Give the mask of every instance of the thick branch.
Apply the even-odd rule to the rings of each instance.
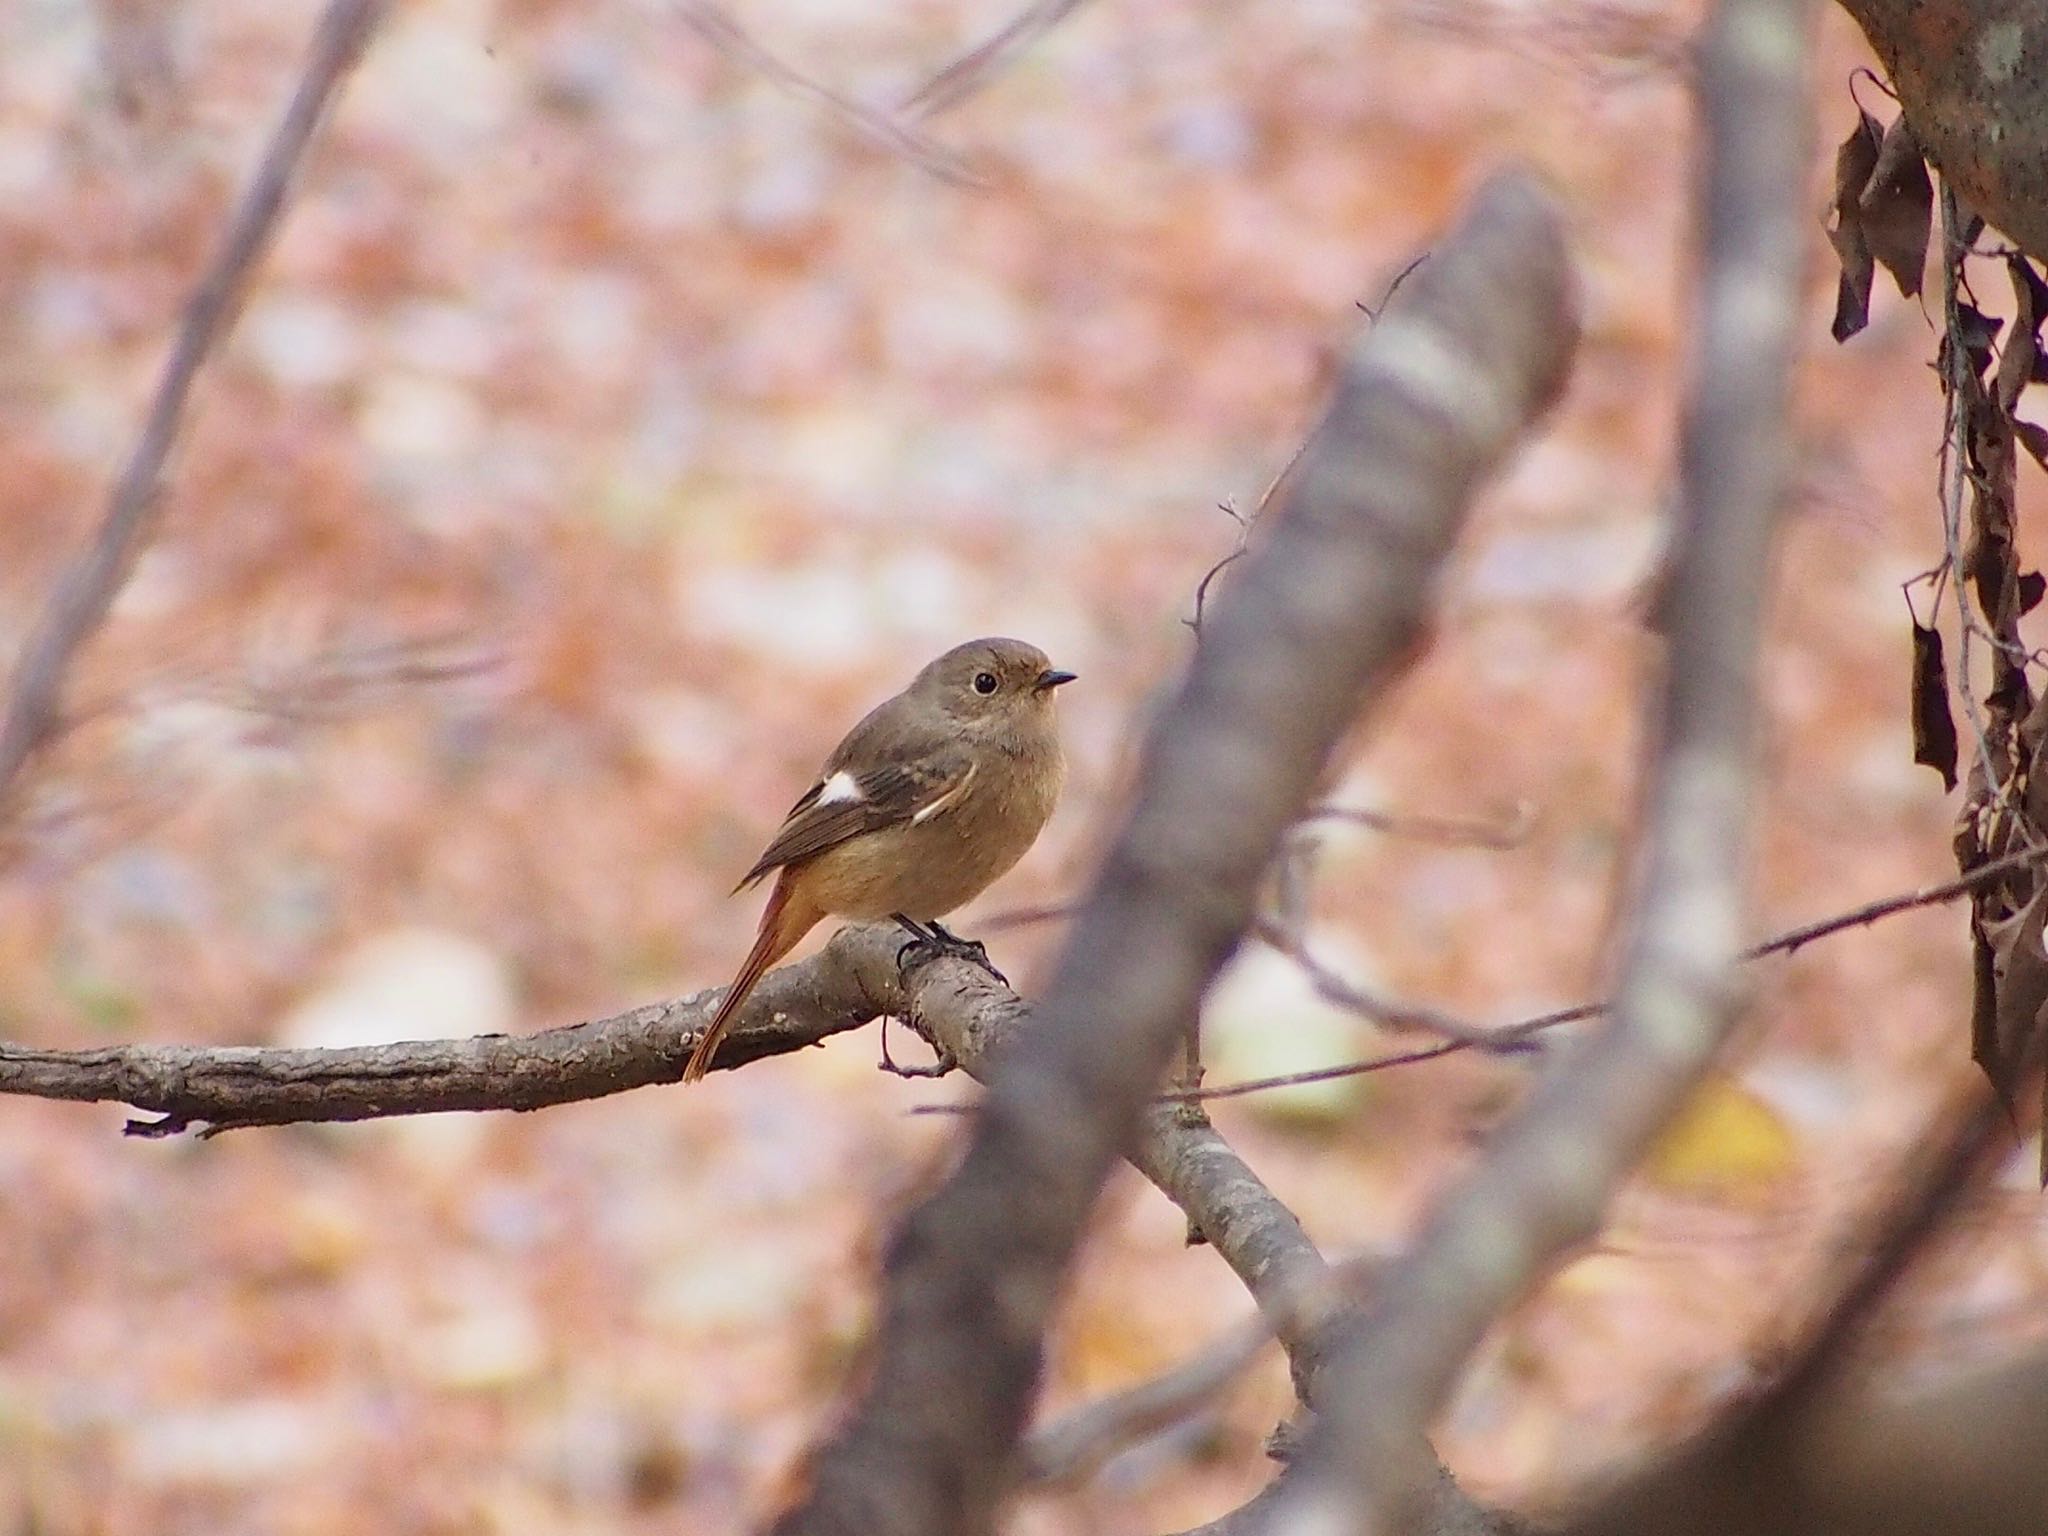
[[[1918,143],[1971,208],[2037,258],[2048,261],[2048,9],[2037,0],[1839,0],[1843,8],[1858,22],[1888,72]]]
[[[807,1493],[776,1528],[788,1536],[984,1536],[1013,1474],[1012,1455],[1038,1383],[1044,1329],[1090,1208],[1116,1156],[1136,1143],[1151,1096],[1206,987],[1245,932],[1262,875],[1340,736],[1395,675],[1422,636],[1435,574],[1476,486],[1561,384],[1574,336],[1567,269],[1555,213],[1527,181],[1503,178],[1483,192],[1468,220],[1406,286],[1351,358],[1332,407],[1267,535],[1211,609],[1187,680],[1146,744],[1133,811],[1083,907],[1034,1030],[1003,1056],[961,1166],[907,1221],[889,1250],[881,1323],[865,1395],[811,1469]]]
[[[197,1127],[209,1132],[256,1126],[357,1120],[449,1111],[532,1110],[674,1081],[723,993],[715,989],[528,1036],[495,1035],[335,1049],[146,1045],[55,1051],[0,1042],[0,1094],[89,1102],[120,1102],[162,1117],[129,1124],[133,1133],[162,1136]],[[993,1051],[1030,1019],[1029,1007],[977,967],[954,960],[924,965],[903,976],[896,963],[903,936],[891,925],[844,928],[817,955],[769,973],[743,1007],[712,1065],[723,1071],[809,1046],[887,1014],[913,1018],[922,1032],[976,1076],[988,1072]],[[1282,1343],[1301,1360],[1313,1334],[1286,1300],[1307,1294],[1327,1268],[1295,1217],[1210,1126],[1180,1110],[1158,1108],[1132,1160],[1199,1228],[1271,1318]]]
[[[1699,80],[1707,132],[1700,216],[1704,253],[1699,335],[1682,436],[1680,518],[1661,618],[1670,641],[1636,926],[1627,946],[1611,1026],[1559,1063],[1436,1213],[1324,1371],[1301,1474],[1270,1528],[1289,1532],[1396,1531],[1411,1525],[1420,1470],[1414,1451],[1485,1332],[1567,1249],[1593,1235],[1609,1197],[1704,1071],[1733,1020],[1755,721],[1754,687],[1768,555],[1785,476],[1787,395],[1798,330],[1809,137],[1804,96],[1811,14],[1799,0],[1721,0],[1704,32]]]
[[[1203,1117],[1176,1106],[1153,1105],[1129,1160],[1177,1206],[1238,1276],[1266,1316],[1300,1375],[1312,1368],[1319,1331],[1299,1303],[1302,1297],[1318,1294],[1330,1269],[1293,1214]],[[919,1032],[976,1078],[988,1082],[1001,1057],[1032,1029],[1034,1010],[980,969],[962,963],[917,967],[892,1011],[908,1018]]]
[[[137,1045],[69,1051],[0,1043],[0,1093],[81,1101],[119,1101],[164,1117],[156,1122],[130,1122],[131,1134],[167,1135],[200,1125],[210,1131],[312,1121],[345,1121],[456,1110],[530,1110],[677,1080],[692,1045],[723,993],[715,990],[529,1036],[494,1035],[335,1049]],[[872,1020],[900,1000],[894,958],[902,937],[892,929],[858,928],[842,931],[818,956],[771,973],[744,1006],[714,1065],[723,1070],[800,1048]]]

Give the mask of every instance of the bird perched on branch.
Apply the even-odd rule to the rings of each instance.
[[[978,945],[963,945],[937,921],[973,898],[1020,860],[1054,809],[1064,776],[1053,694],[1075,674],[1054,668],[1040,649],[1015,639],[983,638],[953,648],[926,666],[905,690],[874,708],[841,742],[736,891],[776,874],[753,946],[684,1068],[684,1081],[701,1079],[739,1007],[766,971],[827,915],[868,921],[891,917],[919,942],[962,947],[986,960]]]

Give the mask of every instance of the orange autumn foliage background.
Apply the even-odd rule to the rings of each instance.
[[[1073,775],[1040,847],[956,926],[1072,895],[1115,819],[1136,736],[1187,652],[1193,592],[1311,425],[1332,357],[1485,171],[1511,155],[1539,165],[1569,210],[1583,272],[1586,339],[1564,404],[1484,500],[1448,583],[1436,645],[1333,777],[1333,802],[1512,828],[1504,851],[1318,824],[1306,860],[1314,952],[1357,983],[1499,1021],[1598,993],[1625,878],[1654,577],[1683,369],[1690,5],[1413,0],[1382,7],[1105,0],[1082,8],[906,152],[706,41],[673,7],[423,0],[397,7],[340,102],[186,428],[156,537],[70,684],[70,722],[0,826],[0,1037],[30,1044],[331,1042],[543,1027],[724,981],[747,945],[756,906],[725,893],[843,728],[945,645],[981,632],[1021,634],[1083,676],[1062,697]],[[119,1107],[0,1102],[0,1524],[45,1535],[727,1531],[767,1510],[856,1365],[888,1222],[942,1164],[967,1087],[882,1076],[872,1030],[706,1083],[551,1111],[132,1142]],[[1472,1492],[1537,1509],[1616,1457],[1669,1438],[1747,1382],[1967,1049],[1963,916],[1937,908],[1760,964],[1739,1053],[1624,1198],[1608,1233],[1490,1339],[1439,1441]],[[301,62],[311,8],[105,0],[0,9],[0,646],[11,659],[126,454],[186,294]],[[1815,85],[1814,263],[1797,424],[1799,487],[1775,582],[1757,935],[1945,875],[1950,804],[1909,759],[1905,580],[1935,562],[1938,413],[1926,316],[1888,291],[1851,346],[1828,341],[1824,142],[1846,130],[1861,40],[1830,10]],[[1463,1059],[1218,1106],[1217,1121],[1333,1253],[1391,1247],[1545,1058]],[[1048,1400],[1064,1406],[1162,1369],[1249,1310],[1243,1292],[1154,1191],[1118,1179],[1054,1343]],[[1880,1328],[1886,1359],[1914,1373],[1998,1353],[2042,1326],[2048,1239],[2025,1148]],[[1211,1517],[1261,1484],[1261,1441],[1290,1400],[1273,1361],[1211,1416],[1017,1512],[1019,1532],[1150,1532]],[[1008,13],[958,0],[867,7],[789,0],[740,18],[795,70],[885,109]],[[1214,1081],[1370,1055],[1390,1037],[1319,1002],[1288,960],[1249,951],[1220,986],[1207,1024]],[[998,960],[1028,994],[1058,925],[986,926]]]

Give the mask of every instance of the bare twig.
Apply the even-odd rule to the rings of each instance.
[[[1283,1330],[1308,1338],[1324,1327],[1337,1309],[1357,1305],[1388,1261],[1384,1254],[1353,1257],[1313,1275],[1274,1300],[1267,1309],[1228,1330],[1179,1365],[1150,1380],[1084,1406],[1033,1432],[1021,1450],[1025,1477],[1031,1482],[1054,1483],[1081,1480],[1127,1447],[1187,1419],[1214,1403]]]
[[[1560,386],[1575,334],[1567,268],[1555,213],[1529,181],[1496,180],[1352,355],[1330,411],[1265,538],[1213,608],[1177,699],[1150,733],[1130,814],[1070,934],[1035,1027],[1000,1058],[966,1153],[944,1185],[912,1211],[891,1244],[879,1322],[861,1396],[807,1469],[805,1492],[774,1528],[788,1536],[859,1530],[869,1536],[985,1536],[1014,1473],[1014,1453],[1038,1378],[1045,1325],[1103,1179],[1146,1122],[1152,1093],[1209,982],[1247,926],[1262,876],[1339,738],[1400,671],[1424,627],[1433,577],[1475,487]]]
[[[1317,995],[1333,1005],[1395,1030],[1414,1030],[1434,1034],[1467,1047],[1490,1051],[1525,1049],[1525,1040],[1484,1025],[1477,1025],[1435,1008],[1379,997],[1355,985],[1331,969],[1309,950],[1304,939],[1268,917],[1255,920],[1252,932],[1262,942],[1292,961],[1306,978]]]
[[[1440,1031],[1450,1037],[1441,1044],[1184,1092],[1168,1092],[1163,1099],[1207,1101],[1370,1074],[1433,1060],[1475,1048],[1498,1050],[1513,1047],[1548,1029],[1601,1016],[1611,1009],[1608,1001],[1588,1001],[1497,1026],[1485,1026],[1420,1005],[1360,996],[1337,1000],[1367,1017],[1412,1020],[1424,1030],[1442,1024]],[[1790,954],[1816,941],[1905,912],[1958,899],[2024,869],[2048,862],[2048,849],[2024,848],[1986,863],[1962,877],[1884,897],[1778,934],[1747,949],[1742,958],[1753,961],[1776,953]]]
[[[1328,805],[1311,807],[1301,819],[1303,823],[1338,822],[1363,826],[1392,836],[1419,841],[1506,851],[1524,844],[1536,819],[1532,806],[1521,801],[1506,819],[1485,820],[1437,816]]]
[[[1561,73],[1577,74],[1599,83],[1617,83],[1657,76],[1686,77],[1692,62],[1680,21],[1624,6],[1599,3],[1550,5],[1540,18],[1500,3],[1475,4],[1470,0],[1404,0],[1396,13],[1415,25],[1439,31],[1474,44],[1506,49],[1543,63]]]
[[[906,99],[902,109],[918,117],[928,117],[951,107],[983,88],[1013,55],[1022,51],[1078,7],[1082,0],[1035,0],[990,36],[947,64]]]
[[[1232,548],[1208,568],[1194,589],[1192,614],[1181,622],[1199,637],[1211,589],[1224,572],[1246,556],[1254,518],[1247,518],[1226,501],[1220,507],[1236,524],[1238,532]]]
[[[192,384],[237,310],[243,291],[284,210],[293,177],[336,89],[368,43],[386,0],[329,0],[298,85],[230,219],[224,238],[190,299],[137,442],[114,488],[92,544],[63,575],[34,627],[14,671],[5,717],[0,720],[0,806],[8,800],[26,763],[57,728],[66,675],[75,656],[103,623],[138,551],[153,530],[160,504],[160,477],[179,432]]]
[[[865,103],[795,68],[767,49],[722,8],[708,0],[674,0],[680,19],[715,49],[792,94],[822,106],[870,142],[913,163],[942,180],[962,187],[986,187],[989,180],[957,154],[892,114]]]
[[[977,931],[997,932],[1068,919],[1078,913],[1079,907],[1072,903],[1056,903],[1044,905],[1001,910],[977,921]]]
[[[129,1133],[149,1137],[309,1122],[341,1122],[450,1111],[532,1110],[674,1081],[723,994],[716,988],[524,1038],[498,1035],[333,1049],[136,1045],[65,1051],[0,1043],[0,1093],[81,1102],[120,1102],[159,1117],[130,1121]],[[1028,1005],[970,961],[898,970],[901,936],[891,924],[842,928],[817,955],[771,972],[749,998],[711,1066],[723,1071],[804,1048],[888,1014],[910,1017],[935,1048],[976,1075],[987,1075],[995,1052],[1030,1018]],[[1181,1208],[1243,1280],[1291,1354],[1302,1355],[1311,1344],[1299,1307],[1282,1301],[1318,1281],[1324,1264],[1297,1222],[1213,1129],[1159,1110],[1131,1160]]]
[[[1594,1233],[1611,1193],[1689,1095],[1733,1021],[1754,723],[1754,685],[1768,553],[1787,474],[1786,400],[1798,326],[1808,137],[1804,88],[1812,19],[1804,0],[1719,0],[1701,37],[1699,81],[1707,141],[1699,213],[1704,254],[1698,343],[1681,438],[1680,515],[1663,618],[1669,641],[1659,743],[1651,774],[1640,901],[1623,961],[1614,1022],[1538,1085],[1475,1168],[1443,1201],[1358,1325],[1332,1350],[1296,1479],[1268,1526],[1289,1533],[1402,1530],[1421,1493],[1411,1441],[1427,1430],[1484,1331],[1565,1251]]]
[[[2048,847],[2026,847],[1985,863],[1958,878],[1881,898],[1817,921],[1784,931],[1746,951],[1744,958],[1753,959],[1776,953],[1790,954],[1812,942],[1855,927],[1866,926],[1902,912],[1944,903],[1977,891],[2016,872],[2048,862]]]
[[[1877,1181],[1885,1192],[1878,1210],[1851,1220],[1837,1245],[1841,1275],[1793,1332],[1791,1348],[1773,1352],[1784,1362],[1766,1395],[1741,1402],[1739,1412],[1700,1438],[1716,1457],[1711,1473],[1692,1466],[1702,1450],[1685,1452],[1646,1476],[1646,1487],[1616,1499],[1574,1536],[1621,1536],[1650,1526],[1653,1512],[1699,1509],[1707,1487],[1742,1487],[1741,1497],[1769,1505],[1782,1490],[1732,1475],[1741,1464],[1770,1464],[1757,1442],[1785,1436],[1790,1418],[1811,1408],[1810,1399],[1839,1365],[1849,1342],[1906,1269],[2003,1136],[2006,1124],[2000,1105],[1978,1076],[1958,1077],[1930,1133],[1914,1138],[1897,1175]],[[1305,1315],[1305,1329],[1321,1329],[1338,1309],[1360,1305],[1389,1266],[1388,1256],[1375,1254],[1347,1260],[1224,1334],[1179,1365],[1155,1378],[1085,1406],[1034,1432],[1022,1450],[1027,1481],[1053,1483],[1081,1480],[1130,1446],[1193,1417],[1216,1401],[1256,1359],[1278,1325]],[[1701,1523],[1700,1530],[1750,1529],[1750,1522],[1714,1516]],[[1680,1476],[1701,1487],[1673,1488]]]
[[[1083,1481],[1124,1450],[1188,1420],[1218,1400],[1272,1342],[1272,1331],[1263,1318],[1256,1316],[1241,1323],[1172,1370],[1130,1388],[1088,1404],[1033,1432],[1020,1449],[1021,1480],[1028,1484],[1051,1485]]]
[[[1308,452],[1313,438],[1313,433],[1299,441],[1287,459],[1266,484],[1249,514],[1240,513],[1231,499],[1218,504],[1220,510],[1233,521],[1238,531],[1232,548],[1206,571],[1194,589],[1192,614],[1181,622],[1199,637],[1211,590],[1225,571],[1247,556],[1255,526]],[[1400,275],[1404,277],[1426,258],[1417,257]],[[1378,312],[1368,312],[1376,321]],[[1397,276],[1395,286],[1402,280]]]

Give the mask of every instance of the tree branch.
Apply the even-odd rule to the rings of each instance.
[[[1325,1368],[1301,1469],[1267,1528],[1291,1533],[1407,1530],[1421,1489],[1412,1440],[1427,1431],[1483,1333],[1568,1249],[1594,1234],[1610,1195],[1690,1092],[1734,1021],[1755,721],[1754,686],[1769,549],[1786,476],[1789,379],[1798,330],[1809,140],[1805,88],[1812,14],[1802,0],[1719,0],[1702,37],[1698,83],[1707,133],[1699,212],[1704,259],[1697,348],[1681,437],[1679,528],[1660,617],[1669,642],[1636,926],[1626,947],[1612,1024],[1557,1065],[1437,1211]]]
[[[943,112],[980,90],[1012,56],[1032,44],[1078,7],[1082,0],[1035,0],[988,37],[948,63],[904,101],[904,110],[921,117]]]
[[[984,188],[990,183],[963,158],[890,113],[876,109],[790,65],[766,48],[724,9],[708,0],[681,0],[676,10],[682,21],[715,49],[793,94],[823,106],[868,141],[915,164],[944,181],[957,186]]]
[[[440,1112],[526,1110],[670,1081],[719,995],[715,990],[529,1036],[408,1042],[342,1051],[152,1045],[57,1051],[0,1043],[0,1093],[89,1102],[122,1102],[169,1117],[172,1123],[136,1122],[131,1134],[167,1134],[199,1126],[204,1134],[237,1127]],[[823,956],[779,970],[760,1010],[743,1009],[740,1031],[713,1065],[722,1070],[801,1048],[894,1011],[890,947],[849,930]],[[1891,895],[1781,933],[1748,949],[1745,959],[1790,952],[1851,928],[1959,897],[2048,859],[2048,848],[2022,848],[1951,880]],[[1456,1039],[1442,1044],[1288,1074],[1163,1095],[1176,1103],[1203,1102],[1418,1063],[1468,1048]],[[1610,1005],[1595,1001],[1493,1028],[1502,1043],[1527,1039],[1553,1025],[1599,1016]],[[1417,1014],[1419,1005],[1390,1003],[1395,1020]],[[1147,1172],[1170,1193],[1170,1173]]]
[[[1423,635],[1434,576],[1477,485],[1561,384],[1575,334],[1566,258],[1554,211],[1527,180],[1495,181],[1351,356],[1331,409],[1281,508],[1212,610],[1178,701],[1150,734],[1132,812],[1075,924],[1034,1030],[1001,1057],[964,1159],[946,1184],[912,1212],[888,1250],[882,1316],[863,1396],[809,1470],[807,1492],[775,1528],[786,1536],[984,1536],[1015,1473],[1013,1453],[1038,1381],[1044,1328],[1090,1208],[1116,1156],[1136,1142],[1157,1083],[1211,979],[1245,932],[1264,871],[1317,781],[1331,747],[1398,672]]]
[[[2034,0],[1839,0],[1842,7],[1859,24],[1888,73],[1916,138],[1932,161],[1973,210],[2039,260],[2048,260],[2048,97],[2040,62],[2048,56],[2048,10]]]
[[[1552,1028],[1605,1015],[1612,1007],[1608,1000],[1588,1001],[1496,1026],[1479,1026],[1427,1005],[1374,997],[1341,985],[1322,990],[1325,997],[1390,1027],[1414,1027],[1447,1035],[1441,1043],[1315,1068],[1171,1093],[1176,1100],[1203,1103],[1276,1089],[1372,1074],[1473,1049],[1509,1050]],[[1986,862],[1953,879],[1894,894],[1783,931],[1744,950],[1742,958],[1751,962],[1775,954],[1793,954],[1808,944],[1906,912],[1959,899],[2048,860],[2048,847],[2027,847]]]
[[[495,1035],[335,1049],[146,1045],[55,1051],[0,1042],[0,1093],[83,1102],[120,1102],[161,1117],[129,1122],[129,1133],[151,1137],[311,1122],[342,1122],[451,1111],[528,1111],[674,1081],[724,993],[715,989],[528,1036]],[[887,1014],[906,1018],[973,1075],[986,1074],[994,1051],[1030,1020],[1029,1006],[974,965],[945,960],[898,971],[902,934],[892,924],[843,928],[817,955],[769,973],[743,1007],[711,1065],[724,1071],[810,1046]],[[1205,1120],[1162,1105],[1131,1159],[1189,1218],[1243,1281],[1290,1353],[1306,1351],[1312,1336],[1295,1302],[1328,1272],[1297,1220]]]
[[[336,1049],[140,1045],[52,1051],[0,1042],[0,1093],[70,1100],[123,1102],[163,1118],[128,1123],[129,1134],[163,1136],[202,1126],[204,1135],[235,1128],[317,1121],[347,1121],[448,1111],[531,1110],[678,1080],[690,1049],[723,993],[718,989],[528,1036],[493,1035]],[[772,972],[746,1004],[712,1065],[724,1070],[810,1045],[873,1020],[900,996],[894,963],[902,935],[877,927],[844,929],[818,956]]]
[[[56,730],[65,676],[76,654],[103,623],[136,555],[152,530],[160,503],[159,480],[180,428],[193,382],[235,313],[250,273],[269,242],[286,202],[291,180],[336,89],[363,51],[384,9],[385,0],[331,0],[320,22],[299,84],[230,220],[225,236],[188,302],[180,329],[155,391],[141,434],[113,491],[93,543],[62,577],[39,617],[13,673],[5,717],[0,719],[0,806],[4,806],[25,764]]]

